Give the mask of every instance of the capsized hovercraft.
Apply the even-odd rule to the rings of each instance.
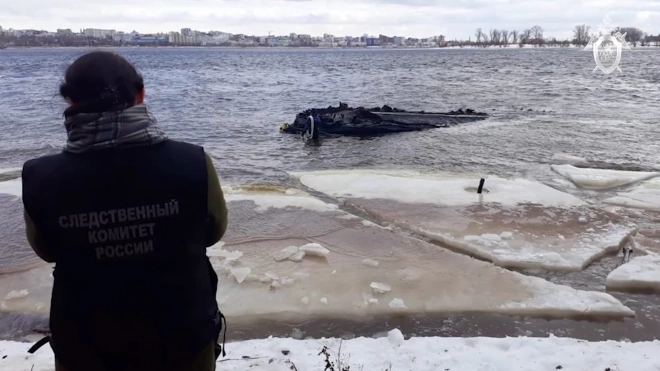
[[[422,111],[416,112],[410,112],[386,106],[367,109],[363,107],[351,108],[346,104],[340,102],[339,107],[332,107],[315,109],[321,120],[320,135],[370,136],[402,132],[415,131],[452,126],[486,119],[488,115],[471,109],[437,113],[431,113]],[[311,114],[312,108],[297,114],[293,124],[283,124],[279,127],[281,133],[301,134],[304,130],[305,122]]]

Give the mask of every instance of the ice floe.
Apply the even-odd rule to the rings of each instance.
[[[421,174],[389,172],[385,171],[381,172],[362,170],[331,170],[305,173],[301,172],[292,173],[306,186],[334,197],[374,199],[389,199],[407,203],[426,204],[430,203],[448,206],[468,206],[479,202],[481,198],[485,201],[506,206],[513,206],[523,203],[557,207],[586,205],[586,203],[578,198],[537,182],[525,179],[507,179],[492,177],[486,178],[483,194],[477,194],[479,179],[461,178],[447,174]]]
[[[579,164],[584,164],[588,162],[588,160],[584,158],[562,153],[557,153],[552,156],[551,160],[553,163],[562,164],[570,164],[574,165]]]
[[[282,194],[275,193],[261,194],[252,192],[250,193],[230,193],[224,196],[227,202],[245,200],[254,202],[258,207],[258,211],[265,211],[270,208],[283,208],[288,207],[303,208],[309,210],[321,212],[328,211],[332,211],[338,209],[337,205],[329,204],[315,198],[308,197],[302,192],[291,195],[285,194],[286,198],[281,197]]]
[[[621,265],[612,271],[607,277],[606,284],[608,289],[622,291],[660,291],[660,255],[654,254],[634,257],[629,261]]]
[[[427,174],[399,176],[395,173],[383,173],[347,170],[343,171],[322,171],[296,174],[304,185],[333,197],[338,197],[348,205],[379,219],[419,233],[433,240],[504,267],[535,268],[562,270],[581,270],[592,261],[619,249],[620,242],[635,231],[635,226],[628,224],[615,214],[589,205],[576,197],[531,180],[510,180],[498,178],[486,178],[483,194],[475,193],[480,179],[464,179],[442,174]]]
[[[342,218],[345,212],[329,207],[320,212],[304,208],[288,207],[287,197],[299,197],[280,193],[282,199],[269,203],[275,206],[264,209],[255,202],[244,202],[248,197],[228,202],[231,223],[222,243],[208,249],[207,253],[219,277],[217,300],[224,314],[234,322],[261,320],[266,316],[271,320],[299,320],[328,316],[354,319],[375,314],[406,313],[438,314],[464,312],[482,312],[550,317],[593,316],[621,317],[632,316],[633,311],[606,293],[582,291],[503,269],[492,264],[439,248],[424,241],[399,234],[390,230],[363,225],[360,218]],[[52,286],[51,264],[16,274],[0,275],[0,311],[48,313]],[[277,262],[273,256],[290,246],[305,247],[305,258],[294,262],[292,257]],[[3,299],[10,291],[29,290],[28,296],[7,300]],[[511,236],[499,232],[500,242],[520,238],[513,232]],[[378,261],[378,267],[364,267],[365,259]],[[377,283],[378,297],[374,297],[373,283]],[[307,251],[321,256],[307,257]],[[495,236],[487,236],[486,241],[496,240]]]
[[[633,184],[652,178],[657,177],[660,173],[656,172],[625,171],[619,170],[584,168],[580,168],[570,165],[551,165],[552,169],[559,174],[569,180],[579,188],[595,190],[605,190],[612,189]]]
[[[11,195],[17,197],[22,197],[22,183],[20,178],[18,179],[14,179],[6,181],[0,182],[0,194],[6,194]]]
[[[603,202],[608,204],[625,207],[626,207],[656,211],[660,211],[660,178],[644,182],[628,192],[623,192],[619,193],[615,196],[605,199]]]

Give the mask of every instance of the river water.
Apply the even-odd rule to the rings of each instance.
[[[293,185],[289,171],[341,168],[392,168],[423,169],[533,178],[548,184],[560,177],[547,167],[553,154],[564,153],[586,158],[601,167],[641,170],[659,170],[660,134],[657,117],[660,110],[660,49],[624,51],[620,65],[624,73],[603,74],[594,70],[593,54],[577,49],[404,50],[390,49],[363,50],[147,48],[116,49],[134,63],[145,77],[147,101],[163,129],[173,138],[203,145],[213,158],[223,184]],[[61,114],[65,106],[56,94],[66,66],[85,50],[60,48],[56,49],[7,49],[0,52],[0,169],[18,168],[29,158],[59,151],[65,140]],[[468,107],[491,115],[487,120],[450,128],[365,139],[339,138],[325,140],[320,147],[305,147],[297,136],[278,133],[281,123],[292,122],[297,112],[312,107],[336,106],[340,101],[353,106],[380,106],[384,104],[408,110],[445,111]],[[23,254],[12,255],[17,245],[26,245],[14,222],[5,224],[0,235],[11,243],[0,246],[5,271],[11,270],[12,261],[24,268],[35,262]],[[461,317],[448,325],[432,325],[433,330],[443,327],[446,334],[484,334],[499,321]],[[584,279],[614,264],[606,259],[575,279],[554,277],[554,281],[598,289],[600,284],[588,284]],[[309,324],[309,334],[333,335],[355,325],[322,326]],[[31,320],[5,316],[1,322],[16,329],[32,326]],[[587,199],[601,199],[613,193],[561,189]],[[515,331],[538,334],[554,326],[581,328],[581,323],[555,325]],[[407,333],[426,333],[418,320],[413,319]],[[0,212],[5,217],[19,213],[21,208],[10,204]],[[615,330],[631,338],[635,324]],[[20,176],[17,171],[0,174],[0,181]],[[647,309],[656,299],[625,296],[640,299]],[[260,326],[245,330],[245,336],[257,335]],[[373,330],[375,325],[365,323],[363,333]],[[650,313],[646,321],[654,322],[658,313]],[[495,334],[515,334],[502,330],[491,330]],[[653,217],[645,214],[643,222],[651,223]],[[647,322],[647,332],[642,338],[653,336]],[[282,332],[273,324],[272,332]]]

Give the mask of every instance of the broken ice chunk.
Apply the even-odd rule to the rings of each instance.
[[[295,262],[301,262],[306,254],[305,251],[298,251],[293,255],[288,258],[288,259]]]
[[[407,307],[402,299],[396,298],[394,298],[389,304],[390,307],[393,308],[407,309]]]
[[[396,328],[388,332],[388,337],[387,335],[388,340],[392,345],[399,346],[403,344],[405,340],[404,336],[400,330]]]
[[[305,252],[307,255],[314,256],[324,257],[329,254],[330,251],[321,245],[317,243],[310,243],[300,247],[299,250]]]
[[[272,254],[273,259],[278,262],[283,261],[298,253],[298,247],[296,246],[287,246],[281,250]]]
[[[233,268],[231,269],[231,273],[236,279],[238,283],[242,283],[247,277],[251,272],[251,268],[247,267],[241,267],[239,268]]]
[[[266,271],[265,276],[271,279],[272,280],[279,280],[279,276],[277,274],[269,272],[267,272]]]
[[[328,305],[328,299],[324,297],[320,299],[320,302],[326,305]]]
[[[6,300],[11,300],[21,298],[28,296],[29,292],[28,290],[24,289],[22,290],[13,290],[6,294],[5,299]]]
[[[367,266],[378,267],[379,263],[378,261],[371,259],[364,259],[362,262],[363,265]]]
[[[501,237],[499,235],[495,234],[482,234],[481,237],[482,238],[488,241],[498,242],[501,241]]]
[[[210,257],[222,257],[229,261],[236,260],[237,260],[243,256],[243,252],[237,250],[235,251],[229,251],[223,250],[212,249],[208,250],[207,251],[207,256]]]
[[[512,238],[513,234],[513,233],[509,231],[505,231],[501,233],[500,236],[503,239],[508,239]]]
[[[391,286],[387,284],[383,283],[376,282],[372,282],[370,285],[374,292],[378,294],[384,294],[390,291],[391,291]]]

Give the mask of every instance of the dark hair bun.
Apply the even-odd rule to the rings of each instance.
[[[80,113],[100,113],[127,108],[134,105],[137,97],[144,88],[143,79],[132,64],[118,54],[106,51],[94,51],[81,56],[69,66],[65,74],[65,80],[60,86],[60,95],[71,100],[73,104],[63,114],[67,117]]]

